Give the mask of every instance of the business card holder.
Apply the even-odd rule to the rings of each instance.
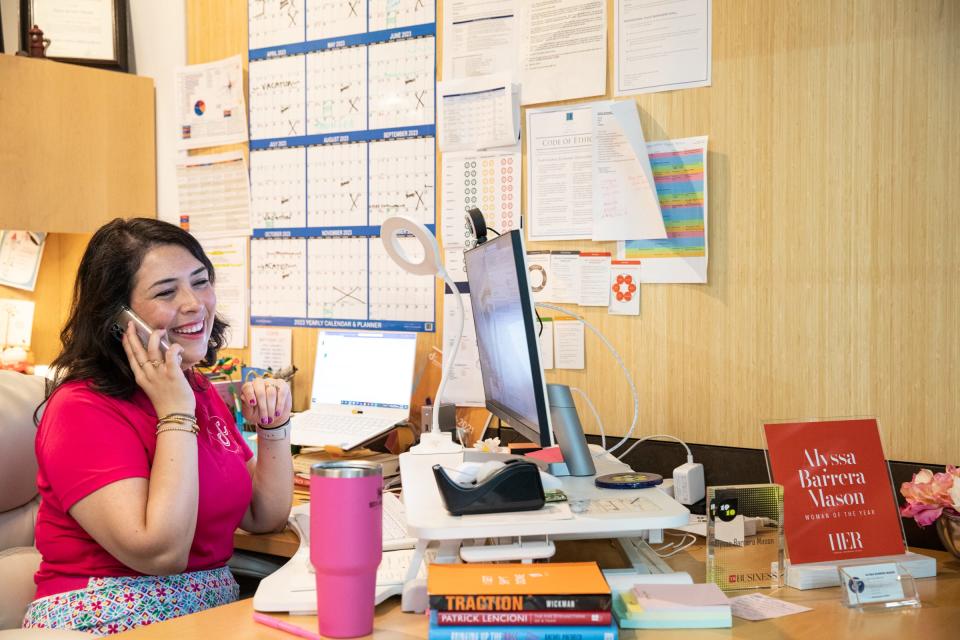
[[[885,563],[854,562],[837,566],[840,582],[841,602],[845,607],[867,611],[877,611],[902,608],[917,608],[921,606],[915,578],[900,563]]]

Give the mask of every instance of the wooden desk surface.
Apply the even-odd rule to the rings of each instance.
[[[802,591],[786,588],[768,594],[784,600],[812,607],[813,611],[761,622],[750,622],[735,618],[731,629],[685,630],[656,630],[657,637],[693,639],[726,638],[768,640],[801,638],[816,640],[849,637],[876,639],[930,640],[955,636],[960,625],[960,561],[945,552],[923,551],[938,560],[938,578],[918,580],[918,586],[923,606],[919,610],[860,612],[846,609],[839,603],[839,588]],[[125,635],[135,639],[172,638],[187,640],[209,640],[213,636],[233,640],[289,640],[292,635],[252,622],[252,598],[232,604],[135,630]],[[373,637],[379,640],[427,638],[427,616],[401,612],[399,598],[391,598],[377,607]],[[587,559],[610,558],[613,548],[611,541],[578,541],[565,544],[563,560]],[[675,570],[689,571],[696,582],[704,579],[704,547],[697,546],[668,560]],[[316,616],[276,616],[316,632]],[[653,631],[621,630],[621,637],[628,639],[650,637]],[[296,542],[296,537],[289,531],[275,536],[290,535]]]

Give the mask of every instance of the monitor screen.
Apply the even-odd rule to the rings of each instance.
[[[537,326],[529,284],[521,232],[514,230],[465,252],[465,261],[477,341],[486,408],[509,424],[524,437],[545,447],[552,444],[544,376],[540,358]]]

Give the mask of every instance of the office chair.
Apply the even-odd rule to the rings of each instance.
[[[37,468],[34,446],[36,430],[33,420],[33,413],[44,397],[45,379],[0,369],[0,443],[0,487],[4,487],[0,494],[0,575],[5,576],[0,582],[0,629],[19,628],[27,605],[32,601],[36,589],[33,578],[40,562],[40,554],[34,547],[34,527],[39,501],[36,484]]]
[[[36,484],[37,466],[34,450],[35,428],[32,413],[44,398],[45,382],[43,378],[0,369],[0,486],[0,577],[0,640],[39,638],[89,638],[88,634],[75,631],[19,629],[22,618],[35,593],[34,575],[40,563],[40,555],[34,546],[34,527],[39,501]]]

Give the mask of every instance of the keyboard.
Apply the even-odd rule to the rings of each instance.
[[[322,413],[311,410],[296,414],[292,418],[292,443],[313,446],[333,445],[345,449],[350,449],[369,440],[393,427],[398,421],[391,417],[351,414],[332,414]]]
[[[281,568],[261,581],[254,597],[254,610],[266,612],[287,612],[306,615],[316,613],[316,596],[315,569],[310,561],[309,544],[310,520],[308,503],[293,508],[288,523],[300,539],[300,546],[295,555]],[[407,571],[414,553],[416,539],[407,536],[404,506],[397,496],[391,493],[383,493],[383,555],[377,573],[375,603],[378,604],[390,596],[401,594]],[[426,565],[435,559],[436,551],[427,550],[418,577],[426,578]]]
[[[405,508],[399,498],[393,493],[383,492],[382,497],[382,506],[383,520],[382,529],[383,551],[389,551],[403,549],[412,549],[416,543],[416,539],[407,535]],[[301,547],[305,546],[309,547],[310,520],[309,511],[309,502],[292,508],[289,523],[300,538]]]
[[[384,493],[382,497],[383,507],[383,520],[382,531],[384,552],[400,549],[412,549],[416,543],[416,539],[408,535],[406,525],[406,514],[404,505],[394,493]]]

